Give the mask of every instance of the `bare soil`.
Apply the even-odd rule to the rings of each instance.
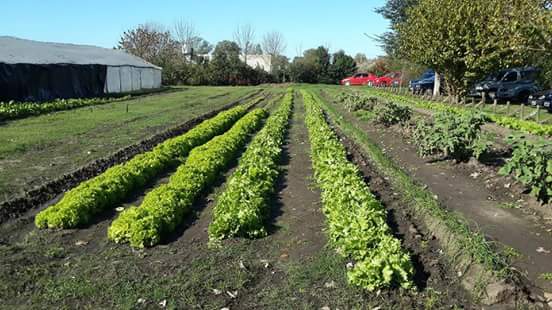
[[[453,161],[420,158],[417,154],[415,144],[396,127],[388,128],[366,121],[361,121],[340,108],[342,115],[363,129],[370,138],[391,158],[396,162],[416,180],[427,185],[429,190],[436,195],[441,204],[448,209],[459,213],[468,220],[470,226],[483,232],[489,240],[492,240],[512,254],[513,266],[522,276],[526,277],[533,286],[529,288],[537,301],[543,301],[543,292],[552,292],[552,282],[542,278],[543,274],[552,272],[552,223],[523,208],[514,208],[514,206],[522,206],[525,201],[530,199],[519,190],[514,190],[514,185],[509,178],[500,177],[496,175],[497,168],[473,162],[458,164]]]
[[[58,309],[139,308],[217,309],[225,307],[232,309],[317,309],[324,307],[347,309],[351,308],[408,309],[449,309],[454,305],[466,308],[473,308],[444,262],[429,233],[412,218],[392,189],[357,153],[353,145],[347,144],[353,154],[352,158],[363,170],[371,187],[389,210],[389,221],[396,234],[411,253],[416,265],[416,292],[393,289],[370,293],[349,285],[346,280],[346,260],[339,258],[328,244],[324,232],[324,218],[320,204],[320,193],[314,188],[307,131],[304,122],[304,109],[301,98],[297,98],[281,163],[282,173],[275,194],[268,237],[256,240],[240,239],[226,240],[221,248],[209,248],[207,231],[215,197],[224,187],[224,180],[232,173],[231,168],[194,206],[194,212],[177,233],[163,244],[150,249],[134,250],[126,245],[118,245],[107,241],[107,229],[116,214],[112,212],[100,217],[96,223],[80,230],[36,230],[33,223],[34,215],[44,204],[0,225],[0,308],[54,308]],[[125,204],[137,204],[148,190],[166,181],[169,172]]]

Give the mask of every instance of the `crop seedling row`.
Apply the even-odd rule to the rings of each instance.
[[[38,213],[35,219],[36,226],[40,228],[74,228],[88,224],[100,212],[118,205],[134,191],[143,187],[162,172],[173,166],[183,162],[187,154],[195,147],[205,143],[215,136],[225,132],[242,116],[246,113],[247,107],[242,105],[220,113],[216,116],[203,122],[183,135],[168,140],[158,145],[151,151],[136,156],[127,162],[111,167],[103,173],[83,183],[66,193],[58,203]]]
[[[417,98],[410,98],[406,96],[394,94],[384,91],[371,89],[367,92],[372,95],[377,97],[386,99],[408,105],[413,105],[418,108],[442,112],[449,112],[461,115],[467,113],[471,113],[469,108],[456,107],[442,103],[433,102]],[[507,128],[521,131],[530,134],[541,136],[552,136],[552,125],[539,124],[532,121],[522,120],[514,117],[495,114],[496,113],[482,112],[486,121],[490,121]]]
[[[67,110],[82,107],[118,102],[130,99],[131,95],[118,98],[92,98],[88,99],[84,98],[74,99],[58,99],[53,101],[40,103],[36,102],[0,102],[0,120],[10,120],[43,114],[51,112]]]
[[[278,164],[293,103],[293,90],[290,89],[284,97],[279,107],[269,118],[263,128],[255,137],[240,160],[238,167],[229,180],[224,191],[216,200],[213,215],[213,220],[209,227],[209,238],[211,242],[234,236],[242,236],[252,238],[264,237],[267,233],[264,225],[269,211],[269,203],[270,195],[274,190],[275,183],[279,173]]]
[[[191,151],[187,159],[170,178],[168,183],[158,187],[146,195],[140,207],[132,207],[124,210],[108,229],[108,238],[119,243],[129,242],[132,247],[140,248],[153,246],[159,243],[167,234],[172,233],[190,211],[191,205],[208,186],[214,183],[220,174],[239,153],[249,139],[249,135],[255,132],[261,125],[263,119],[268,115],[264,109],[255,109],[236,122],[232,128],[222,135],[216,137],[205,144],[195,148]]]
[[[413,267],[408,253],[402,249],[400,241],[394,237],[386,221],[386,210],[370,191],[360,174],[358,168],[347,160],[346,151],[324,118],[323,112],[319,105],[318,98],[314,97],[311,92],[302,91],[307,113],[306,120],[311,146],[311,155],[317,183],[322,192],[323,211],[327,218],[327,231],[330,241],[341,255],[354,261],[354,266],[347,272],[349,280],[352,284],[362,287],[371,291],[395,285],[405,288],[412,288]]]

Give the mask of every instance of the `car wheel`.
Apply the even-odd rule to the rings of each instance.
[[[523,91],[525,92],[521,92],[518,96],[517,99],[519,102],[520,103],[527,103],[528,101],[528,99],[530,94],[531,93]]]

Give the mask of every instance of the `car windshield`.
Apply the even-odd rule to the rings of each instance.
[[[508,71],[506,70],[501,70],[501,71],[493,73],[487,76],[483,81],[500,81]]]
[[[421,79],[423,79],[430,78],[434,76],[434,72],[432,71],[427,71],[423,73],[421,77]]]

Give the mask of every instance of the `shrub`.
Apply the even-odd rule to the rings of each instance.
[[[372,110],[376,103],[376,98],[366,96],[358,93],[353,93],[345,92],[337,95],[337,100],[340,101],[349,112],[354,112],[360,110]]]
[[[401,106],[391,102],[378,104],[374,107],[373,111],[375,115],[375,121],[384,125],[387,126],[404,123],[411,119],[412,112],[410,108],[406,106]]]
[[[547,202],[552,196],[552,142],[543,140],[535,141],[530,141],[522,136],[509,137],[508,142],[513,146],[513,150],[512,158],[501,168],[500,173],[504,175],[511,175],[517,180],[530,189],[530,194]]]
[[[485,119],[481,114],[473,113],[457,114],[445,112],[435,114],[433,123],[431,124],[424,121],[419,121],[416,125],[413,136],[415,142],[418,146],[418,152],[420,156],[427,156],[440,154],[447,158],[453,158],[459,160],[466,160],[473,156],[479,158],[489,148],[490,144],[486,138],[482,135],[481,126],[485,123]]]

